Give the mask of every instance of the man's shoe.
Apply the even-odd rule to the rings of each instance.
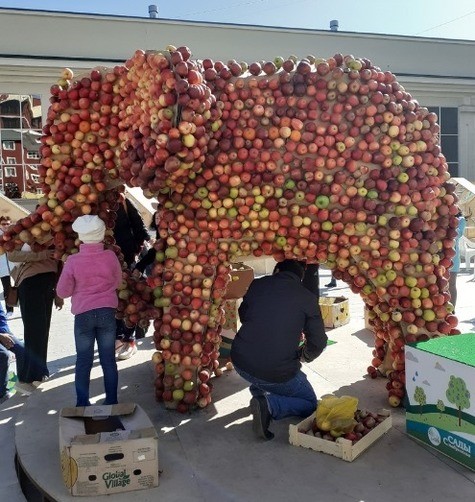
[[[327,284],[324,286],[327,288],[332,288],[337,286],[337,284],[336,280],[332,280]]]
[[[252,398],[250,402],[250,406],[253,417],[253,430],[256,435],[266,440],[270,440],[274,438],[274,434],[268,430],[270,423],[271,417],[265,396],[258,396]]]
[[[24,382],[18,381],[15,384],[15,390],[21,394],[29,396],[30,395],[38,388],[31,383]]]
[[[125,344],[125,346],[122,351],[119,352],[118,356],[117,356],[119,360],[124,360],[128,359],[137,353],[137,348],[135,344],[135,342],[130,342]]]

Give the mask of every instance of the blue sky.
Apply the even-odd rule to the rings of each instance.
[[[148,4],[157,4],[160,18],[245,24],[328,30],[331,19],[338,19],[340,31],[378,33],[443,38],[475,40],[475,2],[471,0],[399,0],[386,2],[381,0],[203,0],[165,0],[128,0],[100,1],[96,0],[28,1],[0,0],[0,8],[16,8],[127,16],[148,17]]]

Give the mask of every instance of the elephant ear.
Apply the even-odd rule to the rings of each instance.
[[[175,191],[202,170],[213,133],[219,128],[221,113],[210,87],[205,81],[203,74],[204,70],[202,64],[190,59],[191,53],[187,47],[176,48],[169,46],[167,51],[136,51],[135,55],[125,63],[128,69],[126,88],[134,89],[132,95],[124,95],[124,104],[121,108],[121,118],[120,125],[122,141],[120,156],[120,176],[127,184],[147,190],[153,195],[169,191]]]

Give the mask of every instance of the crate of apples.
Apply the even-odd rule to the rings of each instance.
[[[329,454],[350,462],[357,458],[365,450],[386,433],[392,427],[392,420],[390,412],[384,409],[380,409],[377,413],[364,410],[357,410],[355,413],[355,424],[353,430],[346,432],[340,432],[332,430],[323,431],[317,427],[315,414],[305,419],[296,425],[291,424],[289,428],[289,442],[294,445],[309,448],[321,452]]]

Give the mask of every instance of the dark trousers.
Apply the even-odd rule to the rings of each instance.
[[[25,349],[24,372],[24,381],[28,383],[35,381],[41,381],[43,377],[50,375],[47,366],[47,354],[49,334],[54,298],[54,290],[56,282],[56,274],[52,272],[34,275],[25,279],[20,283],[19,290],[19,300],[22,319],[24,327],[24,341]]]
[[[13,312],[13,307],[7,305],[6,302],[6,298],[11,287],[10,276],[3,276],[5,277],[1,277],[2,287],[3,285],[3,291],[5,302],[6,312]]]

